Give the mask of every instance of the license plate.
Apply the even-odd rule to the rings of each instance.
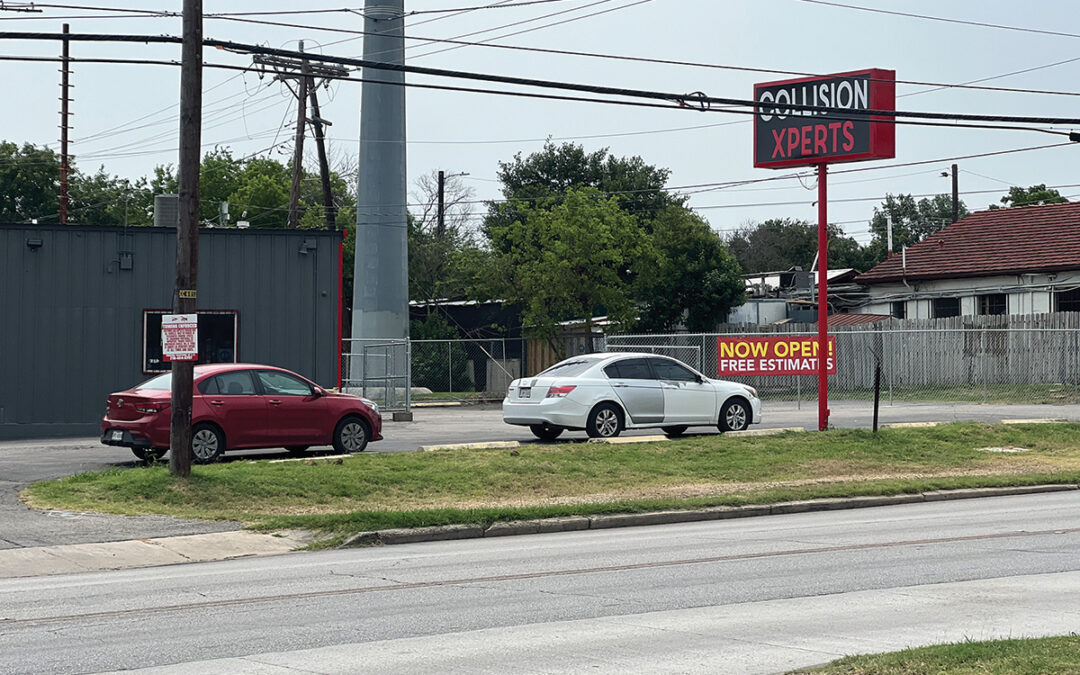
[[[123,431],[117,430],[111,431],[111,440],[118,441],[123,440]]]
[[[519,390],[519,398],[531,398],[531,387],[520,387]]]

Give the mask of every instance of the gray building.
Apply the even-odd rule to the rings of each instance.
[[[165,227],[132,228],[75,226],[0,225],[0,439],[98,434],[106,394],[129,387],[170,367],[160,359],[160,316],[171,312],[175,275],[176,229]],[[200,229],[198,289],[200,360],[265,363],[291,369],[327,387],[338,386],[340,365],[341,287],[341,231],[204,229]]]

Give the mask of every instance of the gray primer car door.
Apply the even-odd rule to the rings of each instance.
[[[622,359],[603,368],[614,391],[635,424],[657,423],[664,420],[664,399],[660,381],[654,379],[646,359],[641,358]]]

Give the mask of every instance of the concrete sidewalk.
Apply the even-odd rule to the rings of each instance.
[[[232,531],[215,533],[111,542],[0,550],[0,578],[26,577],[115,570],[196,562],[204,562],[287,553],[311,543],[312,539],[307,533],[298,531],[269,534],[262,534],[245,531]]]

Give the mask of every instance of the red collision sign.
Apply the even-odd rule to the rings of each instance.
[[[892,115],[871,115],[868,111],[895,111],[895,70],[869,69],[847,73],[756,84],[754,94],[756,105],[754,119],[754,166],[758,168],[777,168],[863,160],[893,158],[895,154],[895,127]]]

